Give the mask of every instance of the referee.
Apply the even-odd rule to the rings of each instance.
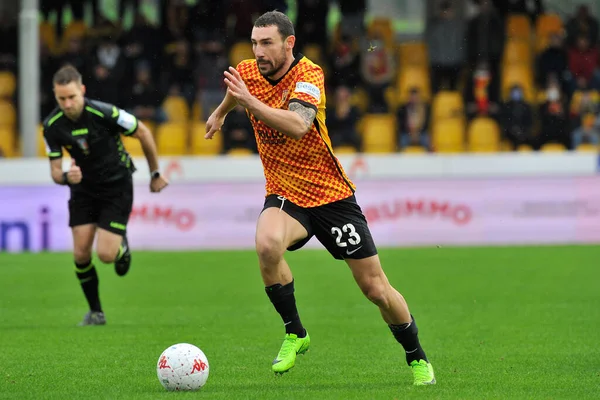
[[[43,122],[44,137],[49,158],[52,178],[55,183],[70,186],[69,221],[73,236],[75,271],[90,308],[79,325],[104,325],[106,321],[100,302],[98,288],[99,280],[92,258],[92,247],[97,234],[97,255],[102,263],[114,263],[117,275],[124,276],[130,268],[131,256],[126,234],[127,226],[133,203],[133,186],[132,177],[135,167],[121,140],[121,134],[135,137],[140,141],[151,172],[150,192],[159,192],[169,184],[159,172],[156,147],[151,133],[147,127],[132,115],[113,105],[86,98],[81,75],[73,66],[67,65],[58,70],[53,77],[54,92],[58,105]],[[63,147],[70,155],[73,162],[68,172],[63,172],[62,163]]]

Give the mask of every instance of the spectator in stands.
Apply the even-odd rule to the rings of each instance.
[[[500,122],[504,130],[504,136],[512,145],[513,149],[517,149],[521,145],[532,145],[533,111],[531,105],[525,101],[523,89],[520,85],[515,85],[511,87],[509,100],[502,105]]]
[[[442,1],[439,7],[439,11],[436,18],[431,21],[428,25],[426,33],[426,39],[428,47],[431,70],[431,85],[434,93],[445,87],[449,90],[456,90],[461,68],[465,61],[465,35],[464,22],[456,15],[455,8],[452,1]]]
[[[339,39],[336,43],[330,56],[331,76],[330,83],[333,88],[344,85],[354,89],[361,83],[360,71],[360,55],[357,50],[358,46],[353,40],[353,38],[347,35],[341,35]]]
[[[301,49],[308,44],[317,44],[323,46],[323,48],[328,48],[327,21],[329,10],[329,0],[296,0],[297,8],[296,35],[296,40],[295,49]]]
[[[493,73],[488,62],[484,61],[480,61],[475,69],[472,76],[467,81],[465,87],[465,92],[466,114],[469,119],[479,116],[484,116],[497,117],[499,110],[498,104],[500,99],[499,88],[499,78],[493,75]]]
[[[136,66],[134,82],[131,91],[131,95],[127,103],[127,109],[138,118],[144,120],[150,120],[159,123],[165,122],[167,118],[166,114],[160,106],[164,97],[152,77],[152,70],[148,62],[139,62]]]
[[[569,115],[572,129],[579,127],[582,123],[581,118],[582,116],[590,113],[597,114],[599,110],[600,98],[598,91],[590,89],[589,88],[584,78],[579,78],[579,89],[574,94],[570,103],[570,110]]]
[[[340,33],[348,35],[357,38],[359,41],[363,39],[365,30],[364,20],[367,9],[367,0],[355,0],[351,1],[345,0],[337,0],[341,14]]]
[[[422,98],[418,88],[412,88],[407,103],[398,108],[397,115],[397,122],[399,143],[399,147],[402,148],[415,145],[419,145],[428,150],[430,149],[429,132],[428,134],[430,115],[430,110],[429,106]]]
[[[499,67],[501,63],[504,48],[505,34],[504,23],[497,14],[492,5],[490,0],[480,0],[480,13],[469,22],[467,32],[467,38],[468,60],[472,71],[479,64],[483,62],[487,63],[492,81],[492,86],[496,86],[499,76]]]
[[[238,105],[226,116],[221,130],[223,135],[223,152],[226,153],[233,149],[249,149],[256,153],[257,153],[256,144],[253,129],[245,110],[242,106]]]
[[[188,30],[189,11],[185,0],[163,0],[161,3],[162,12],[161,13],[162,19],[161,34],[165,43],[168,44],[180,41],[186,38],[187,28]]]
[[[57,69],[69,63],[80,71],[85,71],[89,57],[87,49],[85,46],[84,37],[76,35],[73,35],[68,39],[65,51],[62,55],[58,57],[56,68]]]
[[[206,42],[217,40],[223,41],[226,34],[226,25],[227,9],[222,2],[211,0],[199,0],[189,11],[190,40],[196,44],[201,45]],[[202,51],[202,49],[196,48],[195,51]]]
[[[18,37],[17,20],[1,9],[0,14],[0,69],[7,69],[17,73],[16,68],[18,52]]]
[[[574,130],[572,134],[572,148],[575,149],[582,144],[591,144],[596,145],[600,144],[600,132],[598,128],[595,124],[596,119],[596,115],[592,113],[586,113],[582,118],[582,122],[581,126]]]
[[[570,88],[571,84],[570,83],[571,75],[569,71],[569,62],[567,52],[564,46],[562,34],[555,33],[550,36],[549,46],[539,55],[537,62],[537,84],[541,87],[545,87],[549,79],[550,75],[554,75],[559,78],[563,91],[567,92]]]
[[[368,44],[364,43],[361,47],[362,51],[361,56],[361,76],[367,92],[369,96],[369,113],[386,113],[388,110],[385,94],[386,90],[393,81],[395,77],[395,70],[394,57],[391,49],[385,47],[385,43],[379,32],[375,32],[367,37]]]
[[[577,38],[576,47],[569,49],[568,55],[569,61],[569,68],[573,76],[575,85],[579,78],[584,78],[591,88],[600,89],[600,73],[598,70],[598,66],[600,62],[600,52],[597,45],[591,46],[587,35],[582,35]]]
[[[166,62],[166,73],[163,72],[163,79],[167,79],[166,86],[170,94],[176,96],[182,96],[191,104],[195,96],[196,88],[194,80],[193,66],[190,53],[190,45],[184,38],[169,46],[170,53]]]
[[[214,40],[209,40],[202,43],[202,51],[198,56],[194,69],[193,75],[197,80],[196,84],[197,90],[196,96],[200,102],[202,110],[202,114],[201,118],[205,120],[209,117],[213,109],[219,105],[226,91],[223,80],[223,73],[227,68],[229,64],[227,51],[222,41],[215,37]]]
[[[164,45],[158,29],[150,23],[146,17],[142,13],[138,13],[135,17],[134,23],[130,30],[124,35],[122,39],[124,54],[130,64],[132,65],[142,60],[150,64],[154,74],[159,72],[161,66],[160,58]]]
[[[252,30],[255,19],[260,15],[261,10],[261,6],[258,1],[238,0],[229,0],[228,16],[233,21],[232,29],[228,32],[226,37],[230,39],[234,42],[242,40],[244,41],[248,41],[249,35]]]
[[[121,48],[113,37],[103,37],[95,52],[92,55],[90,60],[87,64],[93,68],[93,76],[100,80],[97,82],[92,82],[94,90],[90,92],[90,96],[101,98],[105,101],[114,104],[123,106],[126,101],[128,94],[124,89],[122,85],[125,80],[131,76],[129,66]]]
[[[574,17],[569,20],[566,25],[567,37],[567,44],[572,47],[577,45],[577,40],[584,35],[592,46],[596,44],[598,40],[599,30],[598,21],[591,15],[587,5],[580,5]]]
[[[357,151],[361,151],[361,138],[357,130],[357,126],[361,116],[358,108],[351,103],[351,90],[346,86],[338,86],[335,92],[335,106],[327,109],[327,123],[329,134],[333,147],[347,146],[351,146]]]
[[[544,7],[541,0],[493,0],[494,5],[503,19],[512,14],[524,14],[528,15],[534,24],[538,16],[544,12]]]
[[[551,79],[546,89],[546,101],[540,106],[541,126],[541,130],[538,142],[537,149],[544,144],[552,142],[563,144],[567,148],[571,148],[571,141],[569,132],[568,115],[565,98],[562,93],[558,79]]]

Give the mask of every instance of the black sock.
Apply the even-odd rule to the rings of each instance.
[[[403,347],[406,353],[406,359],[409,366],[412,361],[424,360],[428,361],[424,351],[421,346],[418,337],[418,329],[414,318],[411,314],[412,322],[399,325],[388,325],[395,338]]]
[[[290,333],[295,334],[299,337],[306,337],[306,332],[300,320],[296,306],[294,291],[294,281],[293,281],[286,285],[276,284],[265,288],[265,290],[276,310],[280,315],[285,325],[286,333]]]
[[[80,264],[75,262],[76,268],[76,274],[88,303],[91,311],[102,312],[99,296],[98,289],[99,282],[96,270],[90,260],[89,262]]]

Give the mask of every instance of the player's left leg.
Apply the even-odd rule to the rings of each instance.
[[[402,295],[392,287],[381,266],[377,250],[366,220],[355,198],[352,197],[312,209],[313,224],[315,225],[315,235],[318,239],[336,259],[345,260],[349,266],[358,285],[367,298],[379,307],[382,316],[396,339],[405,349],[407,362],[413,371],[415,385],[430,384],[435,383],[433,370],[419,342],[417,326]]]
[[[102,228],[98,228],[97,249],[97,255],[102,262],[107,264],[114,263],[115,267],[115,272],[120,276],[124,276],[129,270],[131,262],[131,254],[126,236],[124,230],[121,234]]]
[[[433,370],[421,345],[418,336],[418,329],[414,319],[410,313],[408,306],[404,298],[390,283],[381,266],[378,254],[362,259],[346,259],[356,282],[366,297],[378,307],[384,320],[388,325],[395,338],[403,347],[405,351],[407,364],[412,368],[415,385],[435,384],[435,378]]]

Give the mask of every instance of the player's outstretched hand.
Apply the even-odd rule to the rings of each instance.
[[[209,117],[206,123],[206,133],[204,137],[206,139],[212,139],[215,134],[220,130],[224,122],[224,118],[217,116],[217,110],[215,110]]]
[[[169,184],[168,180],[161,175],[156,178],[152,179],[151,178],[150,186],[150,190],[152,193],[156,193],[161,191]]]
[[[225,77],[224,81],[228,88],[228,92],[232,95],[241,106],[248,108],[250,104],[254,99],[252,95],[249,91],[246,85],[238,71],[234,67],[229,67],[229,70],[224,72]]]
[[[67,173],[67,177],[68,183],[73,184],[78,184],[80,183],[82,179],[82,175],[80,167],[76,165],[76,160],[72,159],[71,167]]]

